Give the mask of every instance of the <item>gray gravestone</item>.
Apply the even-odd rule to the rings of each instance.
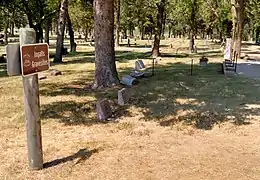
[[[10,44],[6,46],[7,65],[7,71],[9,76],[12,76],[21,75],[21,69],[20,52],[20,44]]]
[[[46,76],[42,74],[38,74],[38,79],[41,80],[48,78]]]
[[[131,76],[138,79],[139,78],[141,78],[145,76],[145,73],[143,72],[138,71],[134,71],[129,75]]]
[[[124,88],[118,91],[118,104],[122,106],[123,105],[124,105],[129,101],[131,94],[130,89]]]
[[[226,44],[224,54],[224,59],[227,60],[231,60],[232,58],[231,44],[232,40],[229,38],[226,39]]]
[[[145,66],[142,60],[139,60],[135,62],[135,70],[141,70],[145,69]]]
[[[57,69],[53,69],[49,71],[51,76],[57,76],[62,74],[61,71],[55,70]]]
[[[123,76],[123,79],[122,77],[121,83],[128,86],[132,86],[136,81],[136,78],[132,77],[133,76],[125,75],[127,76]]]
[[[98,119],[101,120],[106,120],[112,116],[112,110],[110,106],[109,101],[107,99],[103,99],[105,100],[100,101],[96,104],[97,116]]]

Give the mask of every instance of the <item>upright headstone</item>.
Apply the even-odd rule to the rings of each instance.
[[[231,38],[227,38],[226,40],[226,44],[224,52],[224,59],[227,60],[231,60],[232,59],[231,44]]]
[[[97,114],[97,118],[100,120],[108,120],[108,117],[109,119],[112,115],[112,110],[110,106],[109,101],[106,99],[104,99],[102,100],[98,102],[97,102],[96,106]]]
[[[22,77],[23,85],[24,102],[26,122],[27,145],[28,149],[28,153],[29,167],[33,170],[38,170],[43,168],[43,163],[42,144],[41,129],[40,114],[39,95],[38,74],[35,74],[30,76]],[[36,34],[33,28],[23,28],[21,29],[20,30],[20,44],[21,46],[25,44],[31,44],[35,43],[36,39]]]
[[[21,75],[21,70],[20,53],[20,44],[9,44],[6,46],[7,62],[7,71],[9,76],[12,76]]]
[[[135,70],[141,70],[145,69],[145,66],[142,60],[139,60],[135,62]]]
[[[128,88],[124,88],[118,91],[118,104],[122,106],[123,105],[124,105],[129,101],[131,94],[130,93],[130,89]]]

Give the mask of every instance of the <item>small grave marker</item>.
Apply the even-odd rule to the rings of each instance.
[[[48,78],[46,76],[42,74],[38,74],[38,79],[41,80]]]
[[[141,78],[145,76],[145,73],[144,72],[134,71],[129,75],[131,76],[138,79],[139,78]]]
[[[122,106],[123,105],[124,105],[129,101],[131,94],[130,93],[130,89],[124,88],[118,91],[118,104]]]
[[[135,62],[135,70],[141,70],[145,69],[145,66],[142,60],[139,60]]]
[[[105,98],[104,100],[97,102],[96,106],[97,114],[97,118],[100,120],[108,120],[108,117],[109,119],[112,115],[112,110],[110,106],[109,101],[106,99]]]
[[[12,76],[21,75],[21,68],[20,63],[21,65],[20,58],[20,44],[8,44],[6,47],[7,63],[7,71],[9,76]]]
[[[61,71],[55,70],[57,69],[53,69],[49,71],[51,76],[57,76],[62,74]]]
[[[121,83],[125,85],[130,86],[134,85],[136,82],[136,78],[132,77],[133,76],[125,75],[127,76],[123,76]]]

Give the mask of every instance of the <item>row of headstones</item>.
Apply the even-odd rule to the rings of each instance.
[[[139,60],[135,62],[135,68],[133,72],[129,75],[123,76],[121,82],[123,85],[127,86],[127,88],[123,88],[118,91],[118,97],[117,101],[118,105],[122,106],[128,103],[131,97],[131,86],[135,84],[137,81],[137,79],[139,79],[145,76],[145,73],[140,71],[145,69],[145,65],[144,65],[143,61]],[[112,110],[109,102],[108,99],[104,99],[98,102],[97,102],[96,106],[97,114],[97,118],[100,120],[108,120],[111,116],[112,118]]]

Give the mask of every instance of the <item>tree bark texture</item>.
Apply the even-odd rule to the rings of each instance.
[[[160,46],[160,42],[162,31],[163,20],[164,16],[165,4],[165,0],[161,0],[158,4],[157,2],[158,13],[157,11],[157,21],[155,30],[154,43],[152,51],[152,56],[154,57],[158,57],[160,54],[160,50],[159,52]]]
[[[116,24],[115,22],[116,26],[116,46],[117,46],[121,45],[119,44],[120,40],[120,0],[116,0]]]
[[[94,89],[99,88],[111,87],[112,86],[119,83],[118,76],[116,68],[115,60],[114,39],[114,0],[94,0],[93,6],[94,8],[94,24],[95,46],[95,78],[93,86]]]
[[[255,33],[255,40],[258,45],[260,42],[260,26],[256,28]]]
[[[87,43],[88,39],[88,29],[85,29],[85,40]]]
[[[66,21],[68,10],[68,0],[62,0],[61,3],[59,15],[58,24],[57,35],[56,48],[56,52],[54,60],[54,62],[58,63],[62,62],[62,52],[64,40],[64,34]]]
[[[68,27],[70,39],[70,52],[76,52],[76,44],[74,38],[74,32],[70,18],[69,13],[67,13],[67,17]]]
[[[143,24],[143,22],[141,22],[140,29],[140,36],[141,40],[144,40],[145,34],[145,28]]]
[[[172,25],[170,24],[168,25],[169,29],[168,34],[168,38],[171,38],[171,35],[172,31],[171,33],[172,29]]]
[[[233,0],[231,1],[232,9],[231,7],[232,13],[233,28],[232,41],[232,46],[233,52],[235,51],[238,55],[239,59],[240,58],[241,52],[241,48],[243,35],[244,23],[245,4],[245,1],[243,0]]]
[[[195,18],[197,7],[197,0],[193,0],[193,4],[191,12],[190,25],[190,36],[189,49],[190,53],[194,52],[194,43],[195,45],[194,38],[194,34],[196,27],[194,26],[196,26],[195,22]]]
[[[14,23],[12,21],[10,28],[10,32],[12,37],[14,37]]]
[[[45,39],[44,37],[45,43],[49,44],[49,33],[51,25],[51,22],[50,24],[51,21],[48,22],[46,23],[45,26]]]
[[[8,24],[6,24],[4,28],[4,44],[7,45],[8,43]]]

